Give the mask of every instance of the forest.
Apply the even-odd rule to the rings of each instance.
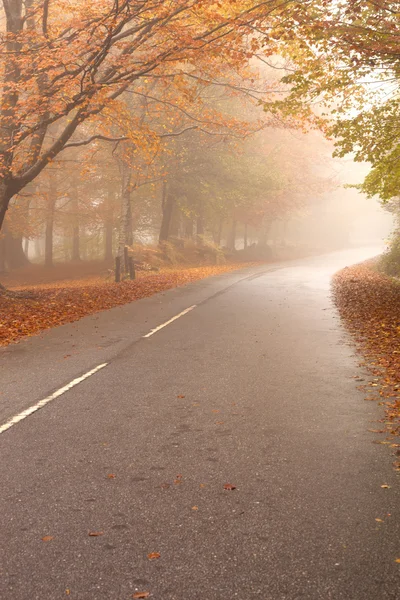
[[[332,220],[320,218],[327,195],[347,183],[339,179],[340,159],[333,160],[332,123],[311,107],[309,95],[327,95],[327,87],[336,100],[341,88],[322,78],[312,61],[320,61],[318,43],[324,48],[332,42],[339,3],[313,2],[226,2],[160,1],[4,1],[2,13],[2,90],[0,166],[0,273],[22,267],[32,262],[50,267],[64,262],[102,261],[111,269],[116,256],[124,263],[124,248],[128,248],[138,266],[148,263],[150,257],[169,262],[186,247],[189,261],[204,257],[217,261],[237,250],[244,250],[244,258],[270,258],[272,247],[296,246],[306,252],[321,248],[321,231],[328,231]],[[348,203],[335,235],[325,236],[324,249],[349,244],[349,233],[343,224],[359,210]],[[354,124],[335,121],[335,136],[343,135],[348,146],[355,139]],[[365,71],[365,62],[351,65],[354,88],[359,84],[358,71]],[[319,37],[331,9],[331,36]],[[357,3],[352,3],[353,14],[347,13],[349,29],[357,13]],[[377,165],[361,191],[369,193]],[[312,93],[305,88],[304,81],[314,82]],[[144,245],[153,247],[153,253],[143,250]],[[361,160],[371,159],[360,151]]]
[[[13,600],[400,600],[400,122],[400,2],[385,0],[0,0],[0,416],[2,572],[0,598]]]

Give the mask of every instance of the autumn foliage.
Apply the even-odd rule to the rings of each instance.
[[[367,387],[370,396],[375,389],[379,390],[379,398],[386,406],[386,416],[384,428],[392,435],[400,434],[400,287],[399,282],[375,270],[373,263],[368,262],[342,270],[335,276],[333,285],[334,295],[340,314],[349,330],[353,335],[358,348],[365,358],[367,366],[375,377],[379,379],[380,387]]]
[[[131,302],[176,287],[184,285],[208,277],[243,268],[243,264],[227,264],[219,266],[209,266],[181,269],[171,269],[159,274],[143,274],[135,281],[126,281],[119,284],[111,283],[101,283],[75,286],[71,286],[59,284],[52,287],[37,287],[31,288],[33,298],[18,298],[0,295],[0,347],[23,338],[37,334],[42,331],[60,325],[76,321],[85,316]]]

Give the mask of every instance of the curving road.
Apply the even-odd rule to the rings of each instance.
[[[287,263],[259,267],[206,280],[60,327],[0,351],[1,564],[0,597],[5,600],[127,600],[138,594],[156,600],[379,600],[400,599],[400,518],[400,490],[388,448],[371,442],[379,436],[369,433],[382,409],[364,399],[353,376],[368,379],[346,338],[329,296],[330,277],[337,269],[375,254],[375,249],[358,249]]]

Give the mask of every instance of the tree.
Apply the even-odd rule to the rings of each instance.
[[[145,3],[140,0],[72,0],[66,4],[63,0],[2,0],[6,26],[0,45],[3,68],[0,126],[2,134],[0,142],[0,228],[12,198],[38,177],[48,164],[67,148],[84,146],[97,139],[110,139],[100,130],[88,138],[80,137],[83,123],[95,123],[98,116],[138,82],[152,78],[167,80],[174,77],[200,78],[216,68],[221,70],[228,64],[235,65],[244,64],[260,45],[253,31],[269,30],[269,16],[297,6],[296,2],[278,0],[206,3],[201,0],[151,0]],[[48,134],[52,124],[57,124],[57,136],[53,140]],[[196,73],[185,72],[185,65],[196,62]]]
[[[323,2],[314,2],[310,8],[313,16],[312,24],[305,18],[299,19],[297,28],[286,33],[284,48],[281,40],[281,52],[292,60],[292,70],[281,81],[288,86],[285,97],[275,103],[275,108],[285,114],[301,113],[312,118],[317,125],[323,128],[328,137],[334,138],[336,147],[335,155],[341,157],[351,153],[358,162],[367,161],[373,166],[371,172],[359,189],[369,196],[378,194],[384,202],[400,192],[400,129],[398,123],[400,103],[398,98],[400,66],[398,43],[400,30],[399,3],[386,0],[332,0]]]

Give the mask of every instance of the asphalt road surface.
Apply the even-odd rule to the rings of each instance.
[[[156,600],[379,600],[400,598],[400,553],[399,484],[391,465],[393,458],[387,446],[372,443],[379,435],[369,432],[384,409],[365,400],[353,377],[367,378],[342,327],[330,299],[329,278],[338,269],[374,254],[374,249],[360,249],[282,264],[260,266],[204,281],[81,320],[7,348],[1,351],[0,419],[2,576],[0,590],[1,600],[127,600],[138,594]]]

